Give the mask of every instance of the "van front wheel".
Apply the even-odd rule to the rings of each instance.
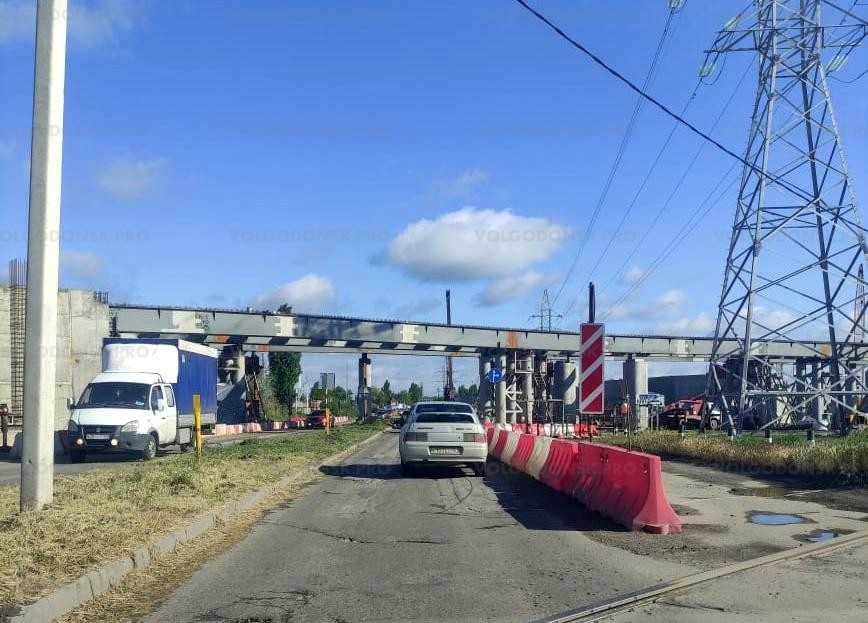
[[[157,435],[153,433],[149,435],[146,447],[142,451],[142,458],[147,461],[154,459],[156,455],[158,444]]]

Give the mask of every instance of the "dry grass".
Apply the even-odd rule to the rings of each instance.
[[[178,547],[175,551],[155,559],[147,568],[130,573],[109,591],[57,620],[57,623],[126,623],[137,620],[151,610],[156,603],[166,598],[207,561],[234,546],[248,536],[252,527],[268,509],[297,496],[308,479],[300,475],[299,482],[266,498],[253,509],[234,515],[228,522],[218,524],[208,533]]]
[[[368,426],[347,426],[337,430],[329,437],[316,432],[269,439],[253,439],[232,447],[206,447],[202,462],[198,464],[194,455],[172,455],[158,461],[114,464],[76,474],[56,476],[54,504],[40,512],[18,513],[18,488],[13,486],[0,487],[0,605],[28,603],[97,566],[133,551],[155,535],[168,531],[203,512],[217,507],[297,470],[308,468],[310,478],[319,473],[315,468],[322,460],[377,432],[380,428]]]
[[[845,438],[833,437],[817,437],[815,447],[810,447],[804,434],[774,435],[774,444],[768,444],[761,435],[745,435],[732,440],[723,435],[703,435],[691,432],[682,441],[676,431],[649,431],[627,438],[621,436],[601,438],[601,442],[624,446],[632,445],[633,449],[670,458],[684,458],[735,471],[744,471],[754,475],[773,477],[793,477],[808,478],[822,484],[865,486],[868,482],[868,432],[854,433]]]

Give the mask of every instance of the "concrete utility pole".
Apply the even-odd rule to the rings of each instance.
[[[31,158],[25,330],[25,350],[23,420],[23,444],[20,498],[20,510],[39,510],[53,501],[53,485],[57,310],[62,153],[67,5],[66,0],[37,0],[37,13],[34,92]]]

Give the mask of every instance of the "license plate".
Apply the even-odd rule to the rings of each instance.
[[[460,448],[454,447],[430,447],[429,451],[431,455],[457,455],[461,454]]]
[[[109,434],[87,434],[85,439],[92,440],[106,440],[110,439],[111,435]]]

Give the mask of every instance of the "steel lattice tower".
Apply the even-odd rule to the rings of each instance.
[[[835,425],[846,433],[849,412],[864,389],[864,346],[862,340],[865,308],[855,305],[864,282],[861,271],[866,259],[865,234],[847,168],[826,76],[840,67],[866,34],[866,21],[827,0],[756,0],[750,11],[732,19],[717,36],[702,71],[712,70],[721,54],[747,50],[758,54],[759,80],[719,305],[714,347],[708,377],[708,396],[723,409],[724,421],[737,430],[752,422],[763,427],[776,422],[830,414]],[[794,365],[786,365],[764,355],[764,343],[780,340],[828,342]]]

